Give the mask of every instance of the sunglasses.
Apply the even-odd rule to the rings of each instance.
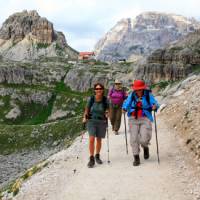
[[[121,83],[115,83],[115,85],[121,85]]]
[[[95,90],[103,90],[103,88],[95,88]]]

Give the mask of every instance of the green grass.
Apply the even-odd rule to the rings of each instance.
[[[94,74],[95,75],[98,73],[105,74],[109,73],[109,70],[108,70],[101,68],[92,68],[88,71]]]
[[[195,73],[199,74],[200,72],[200,65],[195,65],[192,67],[192,71]]]
[[[60,45],[56,43],[56,50],[63,51],[63,49]]]
[[[49,91],[47,90],[53,91],[52,88],[53,87],[48,87],[44,85],[33,85],[23,84],[25,83],[21,84],[7,83],[0,83],[0,87],[7,88],[11,88],[23,90],[28,89],[36,90]]]
[[[151,85],[151,87],[152,89],[156,87],[159,87],[160,90],[162,90],[168,86],[168,85],[172,83],[172,81],[161,81],[159,82]]]
[[[131,66],[132,62],[122,62],[124,63],[120,63],[120,65],[125,66]]]
[[[18,90],[23,93],[27,93],[26,89],[33,90],[39,90],[43,91],[52,92],[53,96],[49,101],[47,107],[40,104],[33,103],[23,103],[18,100],[15,100],[15,103],[19,106],[22,113],[15,121],[5,119],[5,116],[11,109],[10,100],[11,102],[10,96],[1,97],[0,99],[4,102],[4,105],[0,107],[0,118],[5,120],[0,124],[0,154],[8,154],[21,151],[25,149],[36,149],[40,148],[44,146],[51,148],[53,143],[56,141],[59,141],[59,143],[69,145],[73,138],[77,136],[81,129],[81,120],[83,112],[84,107],[86,103],[87,96],[90,96],[93,92],[92,88],[87,92],[82,93],[82,92],[73,91],[65,85],[63,80],[55,84],[55,88],[50,88],[44,85],[37,85],[15,84],[1,84],[0,86],[3,87],[14,88]],[[70,110],[75,112],[75,117],[71,115],[67,116],[64,120],[59,120],[55,122],[43,125],[41,124],[46,123],[47,119],[50,115],[54,106],[62,108],[65,103],[67,105],[64,110]],[[61,96],[61,99],[56,98],[57,96]],[[77,99],[79,101],[77,104]],[[65,102],[69,100],[69,102]]]
[[[0,119],[3,120],[4,120],[5,116],[10,110],[11,109],[10,102],[10,96],[3,96],[5,97],[0,97],[0,100],[5,104],[1,106],[0,107]],[[2,123],[1,121],[0,123]]]
[[[46,43],[37,43],[36,46],[37,49],[43,49],[48,47],[50,45]]]
[[[95,65],[110,65],[108,63],[101,61],[97,60],[96,62],[95,60]]]
[[[182,47],[176,46],[169,49],[169,50],[173,52],[176,51],[180,51],[184,48]]]
[[[81,98],[86,96],[90,96],[92,93],[92,89],[90,89],[86,92],[82,92],[76,91],[71,90],[70,87],[66,86],[63,80],[57,83],[56,84],[55,91],[56,93],[60,93],[65,94],[72,97],[73,96],[79,96]]]
[[[69,110],[74,111],[78,114],[83,111],[84,106],[85,104],[85,100],[87,96],[91,95],[92,91],[84,92],[84,93],[73,91],[68,87],[65,86],[63,79],[62,81],[57,83],[55,87],[56,88],[50,88],[43,86],[36,86],[22,85],[24,86],[17,85],[11,85],[12,87],[13,89],[13,86],[17,89],[21,91],[20,92],[24,93],[26,92],[22,90],[29,89],[35,89],[43,91],[48,91],[52,92],[53,95],[51,99],[49,100],[48,105],[44,105],[36,103],[23,103],[18,100],[15,100],[15,102],[19,107],[21,111],[21,114],[17,119],[13,120],[9,120],[5,118],[5,113],[7,114],[10,110],[11,109],[10,102],[10,98],[11,97],[7,96],[3,98],[4,104],[5,105],[0,107],[0,119],[4,119],[3,120],[0,124],[19,125],[34,125],[44,123],[46,122],[52,111],[54,104],[56,104],[56,107],[61,108],[63,104],[66,104],[67,106],[65,110]],[[77,99],[80,103],[75,107],[71,107],[75,104],[74,103],[71,99]],[[56,100],[56,95],[60,95],[62,97],[61,100]],[[69,102],[67,104],[66,102],[69,98]],[[10,85],[7,85],[7,87],[10,87]]]
[[[41,125],[0,125],[0,154],[6,155],[17,151],[21,151],[24,149],[28,150],[31,149],[37,149],[44,145],[47,147],[51,148],[54,142],[58,141],[64,145],[64,143],[67,144],[76,137],[77,137],[78,133],[82,130],[81,121],[81,115],[79,116],[64,120],[60,120],[54,123],[50,123]]]
[[[22,114],[15,120],[6,120],[5,118],[4,122],[7,124],[14,125],[14,124],[29,125],[33,125],[43,123],[45,123],[48,117],[51,113],[54,101],[55,101],[55,96],[54,94],[48,103],[48,105],[43,106],[45,105],[34,103],[21,103],[19,100],[17,104],[19,105]]]

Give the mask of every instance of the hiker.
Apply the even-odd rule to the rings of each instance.
[[[122,86],[122,82],[116,79],[113,87],[109,90],[108,97],[110,101],[110,119],[112,127],[113,132],[117,135],[118,135],[118,130],[120,129],[121,121],[122,109],[122,105],[127,96],[127,94],[123,88]]]
[[[144,153],[144,159],[148,159],[149,157],[149,148],[148,146],[152,136],[152,126],[153,118],[151,113],[152,111],[156,111],[159,107],[159,105],[150,91],[142,80],[135,80],[132,86],[133,91],[131,92],[126,100],[123,104],[122,108],[123,112],[127,112],[129,119],[128,118],[130,137],[130,142],[132,149],[134,160],[133,165],[136,166],[140,165],[140,159],[139,155],[140,151],[140,145],[142,146]]]
[[[103,163],[101,159],[100,158],[100,153],[102,142],[102,138],[105,138],[107,125],[108,112],[109,108],[109,104],[107,99],[108,98],[104,96],[104,87],[101,83],[97,83],[94,85],[94,89],[95,95],[90,97],[87,103],[85,110],[83,119],[83,123],[87,123],[87,128],[89,135],[89,148],[90,156],[88,166],[90,168],[94,167],[95,163],[95,159],[97,164],[101,164]],[[96,139],[96,154],[94,158],[95,146],[95,137]]]

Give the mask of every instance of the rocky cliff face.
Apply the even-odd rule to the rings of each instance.
[[[122,58],[125,58],[131,60],[136,60],[148,55],[153,51],[181,38],[190,32],[192,32],[200,27],[200,23],[193,19],[188,19],[185,17],[179,15],[159,13],[153,12],[149,12],[138,15],[135,19],[126,18],[120,21],[96,44],[95,49],[97,59],[105,61],[116,61]]]
[[[199,100],[200,92],[199,88],[200,86],[200,74],[190,76],[184,80],[176,84],[171,86],[169,85],[161,94],[165,97],[163,100],[163,104],[160,117],[164,117],[166,123],[178,132],[183,140],[189,151],[192,151],[194,154],[198,163],[200,163],[200,137],[199,133],[200,127],[200,98]]]
[[[77,52],[68,46],[64,35],[60,32],[55,31],[52,23],[45,18],[40,17],[36,11],[24,11],[22,12],[13,14],[4,22],[0,30],[0,54],[7,59],[19,61],[24,60],[35,59],[41,56],[64,56],[75,59],[77,58],[78,54]]]
[[[173,81],[182,79],[186,77],[190,73],[199,69],[200,69],[200,31],[198,30],[193,33],[191,33],[184,38],[171,45],[164,49],[157,50],[150,55],[147,59],[147,64],[139,65],[135,73],[135,77],[139,77],[154,83],[161,81]]]
[[[102,83],[105,87],[105,88],[109,88],[114,82],[115,79],[119,79],[123,82],[125,82],[122,77],[124,77],[132,68],[130,65],[114,63],[110,65],[107,65],[102,63],[101,65],[97,64],[85,64],[81,63],[83,64],[78,64],[74,66],[69,71],[66,75],[63,82],[73,90],[78,91],[85,92],[92,88],[93,88],[94,84],[98,82]]]

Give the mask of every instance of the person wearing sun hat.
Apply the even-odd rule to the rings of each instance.
[[[112,88],[111,87],[108,94],[108,98],[110,101],[110,120],[112,127],[112,129],[116,136],[117,134],[118,136],[118,132],[120,128],[121,123],[122,109],[122,105],[127,96],[126,92],[123,88],[122,86],[122,82],[120,80],[116,79]]]
[[[133,83],[132,87],[132,91],[122,106],[123,112],[127,112],[128,118],[130,137],[130,144],[132,148],[134,159],[133,165],[136,166],[140,165],[140,159],[139,155],[140,151],[140,145],[142,146],[144,153],[144,159],[148,159],[149,157],[149,145],[152,135],[152,121],[153,123],[152,111],[156,111],[159,107],[158,103],[152,94],[143,80],[135,80]]]

